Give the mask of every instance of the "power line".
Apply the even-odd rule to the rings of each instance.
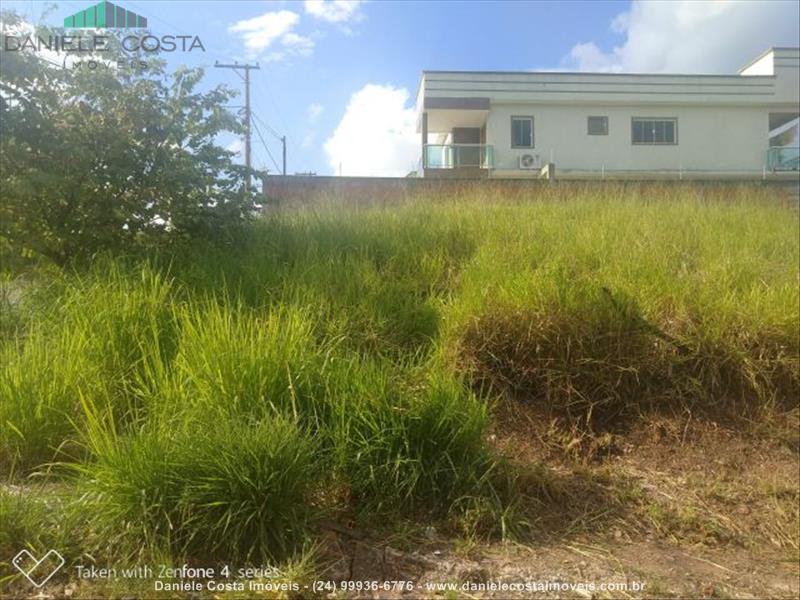
[[[278,117],[282,123],[285,131],[289,131],[289,127],[270,87],[266,81],[256,79],[255,84],[267,93],[264,94],[269,101]],[[282,143],[283,157],[283,172],[285,175],[286,169],[286,136],[281,136],[267,124],[261,121],[264,126]],[[215,52],[231,60],[233,60],[234,64],[238,64],[238,60],[230,55],[227,50],[221,48],[212,43],[207,46]],[[188,32],[184,29],[165,19],[157,15],[153,15],[154,19],[163,23],[186,35],[195,35]],[[245,81],[245,84],[249,92],[249,74],[247,70],[244,77],[238,71],[234,71]],[[128,0],[128,3],[138,8],[139,2],[132,0]],[[141,8],[142,12],[146,12]]]
[[[268,169],[267,163],[269,163],[258,147],[258,145],[256,145],[253,150],[253,159],[254,169],[257,171],[263,171]]]
[[[282,161],[283,167],[281,171],[283,175],[286,175],[287,156],[286,143],[286,136],[284,135],[282,136],[276,132],[273,128],[266,123],[255,113],[254,114],[255,118],[263,125],[267,128],[272,135],[281,142],[282,146]]]
[[[278,165],[271,153],[264,139],[258,126],[254,123],[255,128],[259,138],[261,141],[263,146],[273,163],[277,171],[281,170]],[[285,175],[285,168],[283,173]]]
[[[278,132],[262,119],[258,115],[257,113],[253,113],[253,116],[278,140],[282,139],[283,135],[282,137]]]
[[[267,156],[261,148],[260,144],[255,144],[252,150],[253,156],[253,162],[255,170],[263,170],[268,168],[268,160]],[[272,169],[270,166],[269,168],[270,172]]]
[[[247,166],[250,167],[250,117],[252,113],[250,105],[250,99],[249,95],[250,89],[249,68],[259,68],[257,62],[255,67],[248,67],[244,65],[239,65],[237,59],[233,57],[225,50],[213,44],[209,44],[209,48],[225,57],[234,61],[234,65],[220,65],[215,61],[215,66],[232,68],[245,82],[246,92],[245,124],[247,137],[246,141],[245,154]],[[257,79],[256,84],[266,91],[265,95],[273,106],[277,115],[283,124],[286,131],[289,129],[288,125],[267,82]],[[262,120],[261,123],[282,143],[283,165],[282,174],[286,175],[286,135],[282,136]],[[153,15],[154,18],[164,24],[169,26],[186,35],[195,35],[157,15]],[[138,3],[133,0],[128,0],[128,3],[138,8]],[[249,190],[250,184],[250,178],[249,173],[245,184]],[[244,77],[235,67],[243,68],[245,73]]]
[[[222,64],[216,61],[214,66],[217,68],[226,68],[234,70],[240,76],[239,70],[244,70],[245,94],[245,116],[244,120],[245,130],[245,161],[248,171],[245,181],[245,189],[249,192],[251,185],[251,176],[250,171],[252,170],[251,153],[251,113],[250,90],[250,70],[256,70],[261,69],[257,62],[255,65],[234,63],[235,64]]]

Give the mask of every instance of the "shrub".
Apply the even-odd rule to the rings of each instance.
[[[242,130],[235,117],[224,108],[235,93],[221,85],[208,90],[198,89],[204,70],[183,67],[167,73],[164,61],[150,53],[131,54],[122,48],[122,39],[109,30],[104,62],[87,71],[56,69],[36,53],[4,53],[3,88],[9,90],[0,103],[3,133],[0,139],[0,178],[3,182],[3,201],[0,205],[0,255],[15,262],[31,256],[44,257],[60,265],[76,259],[90,260],[96,252],[104,250],[123,251],[185,237],[223,238],[247,219],[255,204],[255,194],[241,189],[246,170],[234,164],[232,153],[214,143],[221,132]],[[3,9],[0,27],[4,35],[20,25],[20,16]],[[117,69],[114,63],[135,58],[148,66],[141,69]],[[39,35],[56,35],[57,31],[39,24]],[[93,149],[86,152],[74,152],[80,147]],[[19,101],[22,88],[26,101]]]

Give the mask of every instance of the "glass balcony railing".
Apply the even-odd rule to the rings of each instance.
[[[494,168],[494,150],[492,145],[478,144],[426,144],[423,150],[423,167],[433,169],[439,168],[444,169],[463,168],[461,167],[489,169]]]
[[[800,170],[800,147],[773,147],[768,149],[767,154],[767,168],[772,171],[795,171]]]

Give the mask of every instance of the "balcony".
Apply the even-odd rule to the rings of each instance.
[[[800,147],[773,147],[768,149],[767,154],[767,169],[771,171],[796,171],[800,170]]]
[[[457,169],[461,168],[474,169],[494,169],[494,150],[492,145],[480,144],[426,144],[423,148],[423,167],[427,169]]]

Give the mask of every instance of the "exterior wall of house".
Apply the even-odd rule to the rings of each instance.
[[[475,118],[485,119],[486,143],[494,146],[494,177],[537,177],[539,172],[518,169],[520,154],[539,153],[542,163],[555,162],[557,173],[642,172],[697,172],[738,175],[761,173],[766,161],[770,113],[797,114],[800,109],[800,48],[773,48],[744,67],[737,75],[604,74],[535,72],[424,72],[418,90],[418,111],[443,128],[476,125]],[[661,117],[677,119],[677,145],[632,144],[632,117]],[[535,145],[533,149],[511,148],[511,116],[533,116]],[[608,116],[610,132],[605,136],[587,135],[587,116]],[[471,110],[471,101],[484,111]],[[460,122],[469,114],[469,123]]]
[[[495,167],[494,176],[533,176],[539,173],[519,172],[518,157],[523,154],[538,153],[543,163],[554,162],[559,173],[571,171],[709,171],[723,173],[762,172],[768,146],[768,110],[762,107],[700,106],[673,105],[645,106],[593,105],[497,104],[492,106],[487,122],[487,143],[494,145]],[[632,117],[661,117],[677,119],[677,145],[632,144]],[[511,148],[511,116],[532,116],[534,120],[534,149]],[[587,135],[587,118],[591,116],[608,116],[608,135]]]
[[[795,112],[798,110],[798,96],[800,93],[800,49],[794,48],[779,48],[773,50],[773,73],[776,79],[775,95],[777,100],[793,104]]]

